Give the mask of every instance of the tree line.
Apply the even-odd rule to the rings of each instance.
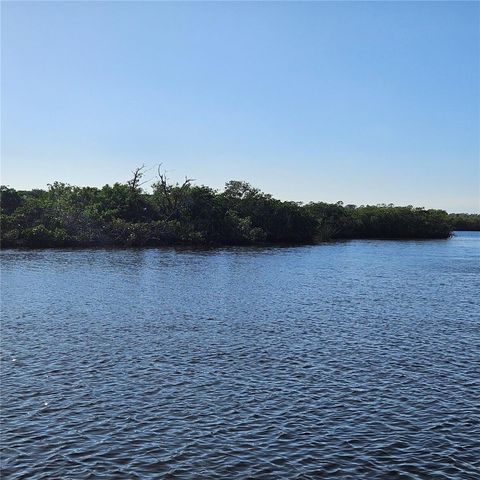
[[[442,210],[387,205],[365,206],[345,205],[341,202],[333,204],[320,202],[303,205],[297,202],[278,200],[243,181],[229,181],[221,192],[206,186],[194,185],[192,180],[186,179],[182,184],[169,182],[165,174],[159,171],[158,180],[153,184],[151,194],[142,189],[143,167],[135,170],[132,179],[125,183],[117,183],[100,188],[71,186],[57,181],[44,190],[21,191],[5,186],[1,186],[1,244],[3,248],[18,247],[120,246],[152,246],[186,244],[211,245],[242,245],[268,243],[307,243],[337,239],[369,238],[392,239],[448,238],[453,229],[480,230],[480,215],[449,215]]]

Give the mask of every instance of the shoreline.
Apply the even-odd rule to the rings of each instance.
[[[95,245],[67,245],[61,246],[49,245],[41,246],[11,245],[5,246],[0,244],[0,251],[27,251],[44,250],[67,251],[90,250],[117,250],[121,251],[126,250],[147,250],[164,249],[184,251],[186,250],[199,251],[213,251],[225,249],[260,249],[309,247],[324,245],[330,245],[355,241],[403,242],[412,242],[443,241],[451,240],[455,235],[456,232],[477,232],[477,230],[455,230],[447,237],[363,237],[341,238],[312,242],[298,242],[294,243],[284,242],[270,242],[243,244],[230,244],[220,243],[216,244],[182,243],[177,243],[150,245],[117,245],[113,244]]]

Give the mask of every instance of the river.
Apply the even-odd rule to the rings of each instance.
[[[5,250],[1,252],[2,319],[1,340],[1,420],[2,478],[13,479],[297,478],[480,479],[480,232],[457,232],[453,239],[430,241],[348,241],[301,247],[233,248],[206,250],[176,249]]]

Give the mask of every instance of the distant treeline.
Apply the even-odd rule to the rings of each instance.
[[[366,238],[447,238],[453,229],[480,230],[480,215],[448,215],[446,211],[388,205],[366,206],[320,203],[302,204],[277,200],[242,181],[229,181],[222,193],[205,186],[196,186],[187,178],[183,184],[170,184],[164,174],[159,173],[159,180],[152,185],[152,193],[146,193],[142,188],[142,169],[137,169],[129,182],[107,185],[102,188],[78,187],[56,182],[44,190],[19,191],[1,186],[1,244],[3,248],[14,247],[122,246],[146,246],[187,244],[210,245],[239,245],[265,243],[304,243],[337,239]]]
[[[480,231],[480,214],[450,214],[449,217],[453,230],[462,231]]]

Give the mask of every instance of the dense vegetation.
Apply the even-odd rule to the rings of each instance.
[[[464,231],[480,231],[480,214],[450,214],[449,216],[453,230]]]
[[[1,186],[1,245],[5,247],[119,246],[145,246],[181,244],[234,245],[265,243],[301,243],[346,238],[447,238],[453,228],[478,229],[479,215],[448,216],[445,211],[387,205],[365,206],[319,203],[301,204],[277,200],[242,181],[229,181],[222,193],[205,186],[197,186],[187,179],[182,185],[168,183],[165,175],[159,174],[159,180],[153,184],[151,194],[142,189],[142,169],[137,169],[129,182],[107,185],[102,188],[78,187],[56,182],[44,190],[19,191]]]

